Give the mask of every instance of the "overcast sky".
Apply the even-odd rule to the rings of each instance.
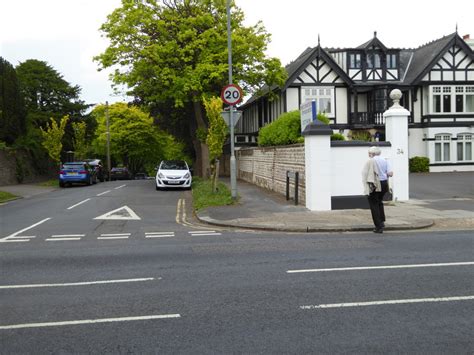
[[[272,38],[267,54],[279,58],[284,66],[295,59],[306,47],[316,45],[319,33],[322,47],[355,47],[372,38],[375,30],[378,38],[388,47],[399,48],[413,48],[454,32],[457,24],[459,35],[469,34],[474,38],[474,0],[456,0],[448,2],[431,2],[408,0],[389,1],[375,0],[344,1],[340,0],[319,1],[312,0],[236,0],[237,5],[245,12],[247,26],[261,20]],[[15,65],[30,58],[45,61],[61,73],[68,82],[82,88],[81,98],[88,103],[125,101],[124,97],[111,96],[112,89],[106,72],[98,72],[96,63],[92,62],[92,57],[102,52],[107,47],[107,41],[101,36],[98,30],[108,14],[121,4],[121,0],[0,0],[1,19],[0,24],[0,56]]]

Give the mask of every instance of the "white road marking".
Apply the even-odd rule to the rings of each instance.
[[[430,298],[410,299],[388,300],[379,301],[363,302],[342,303],[334,304],[324,304],[314,305],[300,306],[301,309],[306,310],[316,309],[333,308],[356,307],[395,304],[423,303],[438,302],[450,302],[463,301],[474,300],[474,296],[461,296],[457,297],[450,297]]]
[[[163,315],[152,315],[144,316],[126,317],[114,318],[92,319],[81,320],[65,321],[56,322],[34,323],[7,325],[0,326],[0,330],[20,329],[25,328],[30,328],[53,327],[59,326],[78,325],[86,324],[107,323],[115,322],[138,321],[142,321],[149,320],[160,319],[181,318],[180,314],[167,314]]]
[[[353,267],[335,268],[313,269],[292,270],[288,270],[287,273],[297,273],[320,272],[343,271],[365,270],[380,269],[391,269],[414,268],[439,267],[452,266],[463,266],[474,265],[474,262],[454,262],[452,263],[443,263],[421,264],[394,265],[376,266]]]
[[[0,242],[5,243],[23,242],[28,242],[31,240],[29,239],[10,239],[6,240],[0,240]]]
[[[187,232],[192,236],[215,236],[222,235],[221,233],[214,231],[189,231],[191,232]]]
[[[66,238],[47,238],[46,241],[76,241],[81,240],[81,238],[67,237],[68,238],[64,237]]]
[[[67,208],[69,210],[70,210],[90,200],[90,198],[88,198],[78,203]]]
[[[86,235],[82,234],[68,234],[64,235],[52,235],[51,238],[55,238],[72,237],[83,237]]]
[[[36,238],[36,236],[15,236],[15,238],[22,239]]]
[[[102,215],[95,218],[93,219],[98,220],[102,220],[100,219],[107,220],[141,220],[141,219],[132,209],[127,206],[123,206],[121,207],[116,209],[112,211],[106,213]]]
[[[172,234],[147,234],[146,233],[145,238],[171,238],[175,236],[174,233]]]
[[[14,238],[18,236],[20,234],[41,224],[51,219],[52,218],[46,218],[32,225],[14,233],[1,239],[0,238],[0,242],[8,242],[8,239]]]
[[[114,240],[123,239],[127,239],[130,237],[128,236],[118,236],[112,237],[114,236],[111,236],[107,237],[99,237],[96,239],[101,240]]]
[[[179,199],[177,204],[176,213],[176,223],[179,224],[180,224],[180,216],[183,203],[184,200],[183,199]]]
[[[45,284],[36,284],[14,285],[0,285],[0,289],[7,289],[28,288],[51,287],[56,287],[79,286],[85,286],[90,285],[107,284],[120,283],[137,282],[152,281],[156,279],[154,278],[137,278],[133,279],[121,279],[111,280],[93,281],[85,282],[67,283]],[[156,278],[158,280],[161,280],[161,276],[160,278]]]
[[[132,234],[130,233],[118,233],[114,234],[101,234],[101,237],[107,237],[122,236],[129,236]]]
[[[125,184],[120,186],[119,186],[114,189],[120,189],[128,185]]]
[[[110,192],[111,192],[111,190],[107,190],[107,191],[97,194],[96,196],[101,196],[106,194]]]

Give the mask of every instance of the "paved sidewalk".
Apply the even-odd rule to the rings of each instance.
[[[303,206],[294,206],[294,201],[288,201],[282,196],[242,181],[238,181],[239,203],[233,206],[211,207],[195,213],[199,221],[214,225],[266,230],[294,232],[331,232],[354,231],[372,231],[374,227],[372,221],[369,209],[357,209],[316,212],[309,211]],[[422,200],[412,200],[405,202],[387,202],[385,209],[387,218],[385,231],[422,229],[426,228],[437,229],[474,229],[474,212],[470,210],[438,210],[429,207],[429,203]]]

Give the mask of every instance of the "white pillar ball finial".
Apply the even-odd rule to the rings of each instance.
[[[391,108],[397,108],[401,107],[399,103],[401,98],[402,98],[402,93],[399,89],[395,89],[391,91],[389,96],[393,101],[393,106],[392,104]]]

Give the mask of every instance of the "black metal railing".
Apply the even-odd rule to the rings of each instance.
[[[373,126],[381,125],[385,125],[385,119],[383,116],[383,112],[360,112],[356,113],[352,112],[354,113],[350,113],[350,123],[356,125],[375,125]],[[411,113],[408,119],[408,123],[413,123],[413,116]]]

